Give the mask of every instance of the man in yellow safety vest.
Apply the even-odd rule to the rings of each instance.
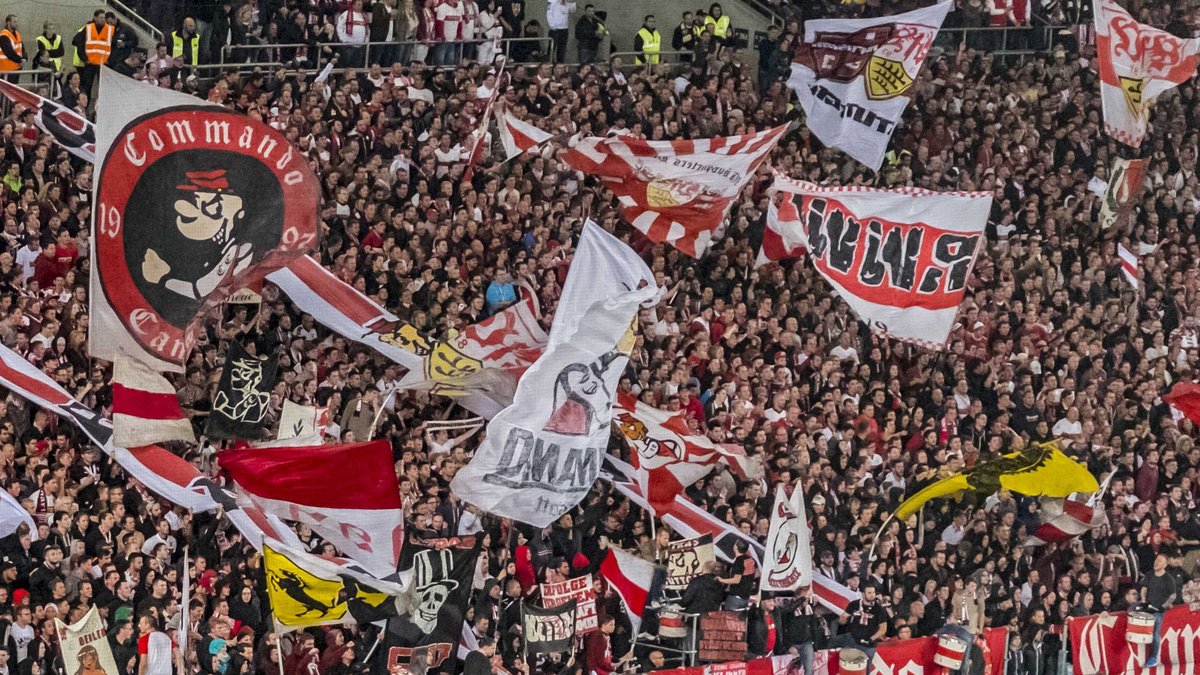
[[[656,21],[654,15],[646,15],[643,25],[635,36],[634,51],[638,54],[635,58],[635,62],[640,65],[657,65],[660,61],[660,56],[662,40],[661,34],[655,27]]]
[[[200,38],[197,31],[197,25],[195,19],[187,16],[182,23],[182,28],[174,31],[170,34],[171,56],[176,57],[182,57],[185,64],[193,66],[199,64],[200,52]]]
[[[35,65],[40,68],[47,68],[53,71],[56,76],[62,72],[63,60],[65,53],[62,37],[56,30],[56,25],[50,21],[45,21],[43,27],[43,33],[36,38],[37,50],[35,57]]]
[[[22,38],[18,30],[18,20],[16,15],[10,14],[5,17],[3,30],[0,30],[0,72],[8,73],[19,70],[25,59]],[[14,81],[17,76],[7,74],[3,76],[10,81]]]
[[[715,38],[718,44],[724,46],[728,45],[731,34],[731,25],[729,17],[723,14],[723,9],[719,3],[713,3],[710,8],[708,16],[704,20],[705,27],[711,27]]]

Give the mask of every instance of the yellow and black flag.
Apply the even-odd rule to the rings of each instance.
[[[1025,495],[1062,498],[1076,492],[1096,492],[1099,488],[1096,478],[1083,466],[1062,453],[1056,441],[1043,444],[1031,445],[1017,452],[1010,453],[978,464],[973,469],[944,478],[922,489],[899,505],[893,515],[900,521],[918,512],[925,503],[936,498],[957,495],[968,490],[983,495],[990,495],[1002,489]]]
[[[331,624],[366,623],[392,618],[400,613],[400,604],[405,589],[399,584],[378,579],[364,572],[309,553],[290,548],[276,540],[266,539],[263,547],[264,565],[268,593],[276,623],[283,630]]]

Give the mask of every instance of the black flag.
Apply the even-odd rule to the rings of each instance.
[[[560,653],[569,650],[575,633],[576,613],[576,600],[571,600],[567,602],[551,608],[538,608],[522,604],[522,622],[528,654],[544,653]]]
[[[401,665],[410,672],[456,673],[456,656],[482,540],[474,536],[430,539],[409,536],[401,557],[401,568],[412,571],[407,613],[388,621],[383,652],[386,663],[381,672],[391,672],[392,666]]]
[[[277,359],[271,358],[264,360],[249,354],[239,343],[231,340],[217,391],[213,401],[205,432],[211,438],[259,440],[266,437],[269,431],[266,421],[271,391],[274,387],[277,367]]]

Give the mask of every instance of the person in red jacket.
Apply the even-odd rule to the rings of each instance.
[[[615,629],[615,619],[611,616],[604,618],[600,626],[600,630],[590,633],[585,640],[585,647],[587,670],[591,675],[610,675],[616,670],[616,666],[613,662],[611,647],[611,635]]]

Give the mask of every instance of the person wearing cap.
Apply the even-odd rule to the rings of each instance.
[[[768,595],[752,602],[749,612],[747,627],[747,635],[748,647],[751,654],[760,657],[769,656],[787,652],[782,637],[782,612],[777,606],[776,600],[773,595]]]

